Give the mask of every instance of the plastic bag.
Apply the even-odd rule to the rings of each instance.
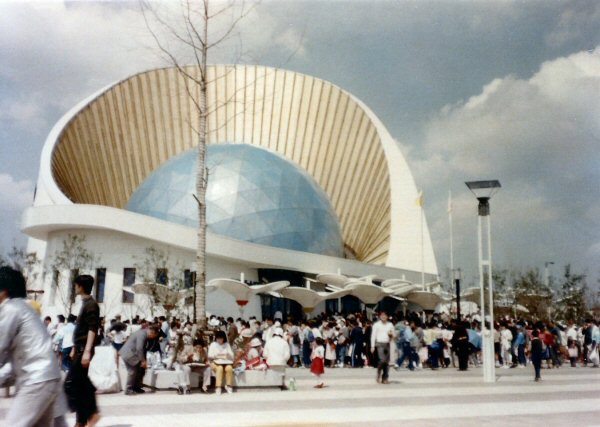
[[[101,346],[95,348],[95,354],[90,363],[88,374],[91,381],[97,389],[97,393],[117,393],[122,390],[121,381],[116,364],[116,350],[111,346]]]

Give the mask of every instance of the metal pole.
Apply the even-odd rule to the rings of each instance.
[[[454,267],[453,244],[453,231],[452,210],[451,197],[451,193],[449,193],[448,211],[449,219],[450,246],[450,285],[452,288],[452,282],[454,271]]]
[[[487,368],[487,379],[483,378],[485,382],[495,382],[495,355],[493,343],[494,339],[494,318],[493,295],[492,264],[491,233],[491,221],[489,213],[487,216],[487,260],[488,286],[489,308],[490,317],[489,340],[487,348],[487,365],[484,361],[484,367]]]
[[[424,211],[422,206],[422,204],[420,208],[421,210],[421,290],[425,290],[425,275],[424,268],[425,270],[424,253]]]
[[[482,326],[481,325],[482,341],[484,337],[485,325],[485,317],[484,294],[484,286],[483,265],[482,242],[482,225],[481,216],[478,216],[478,255],[479,265],[480,291],[480,307]]]
[[[485,304],[485,287],[484,289],[485,276],[487,273],[489,279],[489,226],[487,231],[488,239],[488,248],[487,260],[484,260],[483,253],[483,248],[482,215],[478,215],[478,238],[479,260],[480,286],[480,295],[482,323],[482,331],[481,335],[482,341],[482,349],[483,381],[487,383],[495,381],[494,351],[493,344],[493,326],[486,327]],[[490,305],[490,311],[494,310]],[[489,224],[489,214],[487,223]],[[490,298],[488,302],[492,302]],[[484,268],[485,265],[488,269]]]

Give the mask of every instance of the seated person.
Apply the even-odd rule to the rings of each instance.
[[[178,394],[191,394],[190,383],[191,367],[187,364],[193,361],[194,349],[191,336],[185,332],[177,334],[177,343],[174,350],[174,355],[173,366],[178,375]]]
[[[203,338],[199,337],[194,340],[194,349],[191,362],[197,364],[202,364],[206,365],[203,371],[202,391],[207,392],[211,381],[211,376],[214,375],[208,361],[208,355],[206,347]]]
[[[220,330],[215,332],[215,341],[210,344],[208,351],[208,359],[210,366],[216,377],[216,394],[221,394],[221,390],[224,378],[225,380],[225,390],[229,393],[233,392],[232,386],[233,382],[233,366],[234,355],[231,347],[227,341],[227,334],[223,331]]]
[[[246,369],[249,370],[266,370],[268,367],[265,361],[262,357],[262,341],[258,338],[254,338],[250,341],[248,350],[245,355]]]

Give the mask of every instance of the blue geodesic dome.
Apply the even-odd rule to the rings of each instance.
[[[247,144],[220,144],[207,146],[206,164],[209,172],[208,186],[206,196],[208,228],[215,233],[241,240],[277,247],[334,256],[343,256],[343,243],[339,222],[327,196],[311,176],[302,169],[278,154]],[[194,148],[174,157],[155,170],[132,194],[126,209],[134,212],[197,228],[197,203],[192,196],[195,192],[197,152]]]

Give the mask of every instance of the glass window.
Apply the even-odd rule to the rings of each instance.
[[[184,288],[188,289],[193,287],[194,285],[194,281],[196,272],[193,272],[188,269],[184,270]]]
[[[123,280],[122,299],[122,303],[134,303],[134,295],[132,287],[135,283],[136,273],[136,268],[124,268],[123,273]]]
[[[168,269],[164,268],[159,268],[157,269],[156,270],[156,276],[155,280],[157,284],[167,285],[168,283]]]
[[[104,301],[105,292],[106,272],[106,268],[99,268],[96,269],[95,292],[95,298],[98,303],[103,303]]]

